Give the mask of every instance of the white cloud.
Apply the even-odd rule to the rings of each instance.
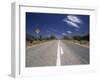
[[[67,31],[67,33],[71,34],[72,32],[71,31]]]
[[[78,26],[79,25],[75,23],[66,19],[64,19],[64,22],[66,22],[70,25],[76,28],[81,28]]]
[[[63,36],[64,34],[64,36],[68,34],[64,33],[62,33]]]
[[[70,25],[76,28],[80,28],[79,24],[83,23],[82,22],[77,16],[69,15],[64,19],[64,23],[65,22]]]
[[[72,15],[68,15],[67,18],[69,20],[76,23],[81,23],[81,20],[77,17]]]

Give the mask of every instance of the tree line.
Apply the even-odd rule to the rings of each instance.
[[[85,34],[84,36],[78,36],[80,35],[70,37],[66,36],[64,36],[64,39],[71,40],[75,40],[79,41],[83,40],[87,41],[91,40],[89,38],[89,34]]]
[[[26,34],[26,41],[30,42],[31,43],[34,41],[38,41],[49,40],[53,40],[57,38],[53,35],[52,35],[48,37],[44,37],[40,35],[38,35],[38,37],[32,35]]]
[[[26,34],[26,41],[29,41],[31,44],[33,41],[37,41],[38,39],[38,41],[49,40],[56,40],[57,39],[55,35],[52,35],[48,37],[44,37],[40,35],[37,37],[32,35]],[[89,34],[85,34],[84,36],[78,36],[80,35],[72,36],[63,36],[63,38],[61,39],[66,40],[75,40],[80,41],[84,40],[85,41],[89,41]]]

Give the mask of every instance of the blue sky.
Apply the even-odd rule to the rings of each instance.
[[[48,13],[40,13],[26,12],[26,32],[31,34],[35,36],[36,34],[37,36],[36,32],[34,31],[38,28],[40,29],[40,33],[38,35],[41,35],[43,37],[49,37],[50,35],[54,35],[58,38],[62,38],[64,36],[68,36],[79,35],[81,36],[87,34],[85,33],[89,33],[89,15],[85,15],[69,14],[60,14],[56,13],[58,14]]]

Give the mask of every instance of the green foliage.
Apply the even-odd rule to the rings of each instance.
[[[83,41],[81,40],[89,41],[89,34],[85,34],[84,36],[74,36],[70,37],[68,36],[64,36],[63,39],[68,40],[72,40]]]

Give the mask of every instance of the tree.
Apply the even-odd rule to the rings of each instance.
[[[67,40],[71,40],[70,39],[68,36],[64,36],[63,39]]]
[[[80,41],[81,39],[81,37],[79,36],[73,36],[73,39],[76,40]]]
[[[41,35],[40,34],[39,40],[42,41],[43,39]]]
[[[52,40],[57,38],[53,35],[51,35],[50,38]]]
[[[82,39],[88,41],[89,41],[89,34],[87,34],[83,36]]]

